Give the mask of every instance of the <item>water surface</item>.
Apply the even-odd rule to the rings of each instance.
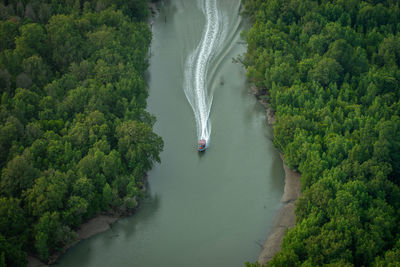
[[[154,129],[164,139],[165,145],[161,160],[149,173],[148,197],[143,201],[138,212],[133,216],[119,220],[110,230],[82,242],[69,250],[60,260],[57,266],[102,266],[175,267],[183,266],[200,267],[244,266],[244,262],[256,260],[262,243],[267,235],[274,215],[279,207],[284,184],[282,162],[270,139],[273,131],[266,124],[264,109],[251,94],[241,65],[232,62],[232,58],[244,53],[245,48],[239,34],[247,25],[239,16],[240,0],[217,0],[220,23],[227,23],[228,30],[220,44],[221,49],[214,55],[207,68],[206,88],[209,95],[213,96],[209,119],[212,124],[210,131],[210,146],[204,154],[196,152],[197,129],[194,112],[185,94],[184,88],[188,57],[193,53],[201,40],[206,22],[202,1],[188,0],[166,0],[158,4],[160,12],[154,19],[152,27],[153,35],[149,73],[149,89],[148,110],[158,118]]]

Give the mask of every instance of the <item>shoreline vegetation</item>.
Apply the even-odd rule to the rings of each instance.
[[[265,266],[281,248],[283,238],[287,230],[295,225],[295,201],[301,196],[300,173],[293,171],[286,165],[283,154],[279,153],[282,160],[285,174],[285,179],[284,191],[280,201],[284,204],[276,213],[270,230],[262,246],[258,259],[258,263]],[[268,123],[272,128],[276,120],[274,113],[269,104],[265,98],[260,98],[255,87],[252,85],[252,91],[258,100],[265,108]]]
[[[82,241],[96,235],[107,231],[111,228],[113,224],[124,217],[133,215],[136,211],[131,211],[127,214],[122,215],[102,213],[97,215],[80,225],[76,232],[77,235],[75,240],[71,243],[66,245],[61,251],[54,254],[49,257],[48,264],[43,263],[39,258],[33,255],[27,255],[27,267],[46,267],[56,263],[59,258],[70,248]],[[154,16],[158,11],[155,2],[148,2],[147,4],[152,16]],[[145,187],[141,190],[145,193]],[[137,208],[139,208],[140,201],[139,200]]]
[[[76,232],[77,233],[77,237],[73,243],[69,244],[63,248],[63,250],[50,256],[49,259],[48,264],[43,263],[40,259],[34,256],[30,255],[29,254],[27,258],[28,262],[27,267],[44,267],[56,263],[60,256],[62,256],[67,250],[75,245],[81,241],[89,238],[99,233],[105,232],[111,228],[111,225],[121,218],[120,216],[114,216],[101,214],[94,217],[88,221],[82,224]]]
[[[146,0],[127,1],[55,1],[38,0],[34,1],[0,1],[0,87],[1,91],[0,116],[0,147],[2,152],[0,160],[0,266],[27,266],[36,266],[41,264],[34,256],[47,263],[55,261],[66,249],[80,240],[107,229],[118,217],[129,214],[136,209],[140,200],[144,195],[146,173],[159,158],[159,154],[163,147],[163,140],[151,130],[156,118],[145,110],[148,93],[144,77],[148,62],[151,33],[147,20],[151,12]]]
[[[56,261],[71,248],[79,243],[79,242],[89,238],[103,232],[107,231],[112,228],[112,225],[117,222],[117,221],[126,217],[134,215],[137,209],[140,208],[140,199],[139,199],[135,208],[123,213],[118,213],[114,211],[109,210],[96,215],[80,225],[75,231],[76,235],[74,240],[67,244],[59,251],[49,256],[47,264],[40,260],[40,258],[34,255],[30,254],[27,255],[27,267],[42,267],[49,266],[58,262]],[[145,198],[146,192],[145,185],[141,190]],[[143,182],[146,186],[147,181]],[[146,177],[143,179],[147,179],[147,175]]]
[[[301,195],[295,204],[296,222],[285,234],[279,252],[268,262],[269,266],[398,266],[400,259],[400,135],[400,7],[398,1],[328,0],[244,0],[244,15],[249,16],[252,24],[250,29],[243,34],[248,44],[248,50],[243,59],[249,81],[256,86],[256,96],[268,102],[276,117],[274,125],[274,144],[285,156],[285,163],[292,169],[301,172]],[[261,266],[258,262],[247,266]],[[287,216],[283,210],[280,217]]]

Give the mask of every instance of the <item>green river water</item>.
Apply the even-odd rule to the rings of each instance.
[[[232,62],[232,58],[244,53],[246,49],[239,33],[248,26],[239,16],[240,0],[217,0],[220,24],[223,37],[212,49],[216,50],[207,66],[206,84],[209,96],[213,96],[210,114],[211,132],[208,149],[200,155],[196,150],[197,132],[194,112],[186,97],[184,89],[188,55],[197,47],[204,32],[206,17],[201,5],[205,0],[166,0],[156,4],[160,12],[153,19],[153,37],[148,81],[149,87],[148,110],[158,118],[154,130],[163,138],[165,145],[161,157],[161,164],[156,164],[148,174],[148,195],[135,215],[118,220],[110,230],[83,241],[71,248],[60,259],[56,266],[97,266],[178,267],[182,266],[203,267],[244,266],[244,262],[256,260],[262,244],[267,235],[275,213],[279,209],[284,183],[284,173],[281,160],[271,141],[272,129],[267,125],[265,111],[252,95],[245,78],[245,71],[242,65]]]

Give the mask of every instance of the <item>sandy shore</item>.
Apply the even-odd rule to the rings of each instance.
[[[30,267],[45,267],[50,266],[45,264],[37,258],[33,256],[29,255],[27,257],[28,262],[27,266]]]
[[[118,218],[106,215],[98,215],[87,222],[81,225],[77,232],[77,238],[74,242],[67,246],[60,252],[55,254],[50,257],[49,262],[51,264],[55,263],[60,256],[67,250],[76,244],[80,241],[88,238],[99,233],[106,231],[110,229],[110,225],[114,223]],[[28,263],[27,267],[41,267],[50,266],[40,261],[38,258],[31,255],[27,256]]]
[[[281,198],[281,202],[284,204],[276,214],[269,233],[263,245],[259,255],[258,262],[265,265],[271,260],[276,253],[280,251],[283,238],[287,230],[295,225],[296,218],[295,213],[295,202],[301,194],[300,173],[292,171],[285,163],[283,155],[281,153],[280,155],[283,161],[283,165],[285,173],[285,183],[284,192]],[[273,126],[275,122],[275,117],[274,113],[271,109],[269,103],[263,99],[260,99],[256,88],[252,87],[253,92],[266,109],[268,123]]]
[[[261,264],[267,264],[269,260],[271,260],[276,253],[280,251],[284,235],[286,233],[287,229],[293,227],[295,224],[296,219],[295,212],[295,202],[301,194],[300,178],[300,174],[295,172],[290,169],[284,163],[285,177],[285,183],[284,192],[281,199],[281,202],[285,203],[278,211],[276,214],[269,233],[267,238],[264,243],[261,251],[259,255],[258,262]]]
[[[86,239],[96,234],[107,231],[109,228],[110,230],[110,225],[114,223],[117,219],[116,217],[113,217],[105,215],[98,215],[96,217],[81,225],[80,229],[77,231],[78,237],[78,242],[82,240]]]

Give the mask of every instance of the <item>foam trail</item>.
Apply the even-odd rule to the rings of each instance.
[[[184,88],[186,96],[194,112],[196,121],[198,139],[205,139],[209,143],[211,131],[211,125],[209,118],[212,102],[212,95],[208,96],[208,91],[206,86],[208,66],[219,45],[221,36],[224,36],[223,26],[225,23],[220,23],[220,14],[217,8],[217,4],[216,0],[204,0],[202,7],[203,12],[205,15],[205,25],[200,43],[187,59],[185,65],[185,71]]]

